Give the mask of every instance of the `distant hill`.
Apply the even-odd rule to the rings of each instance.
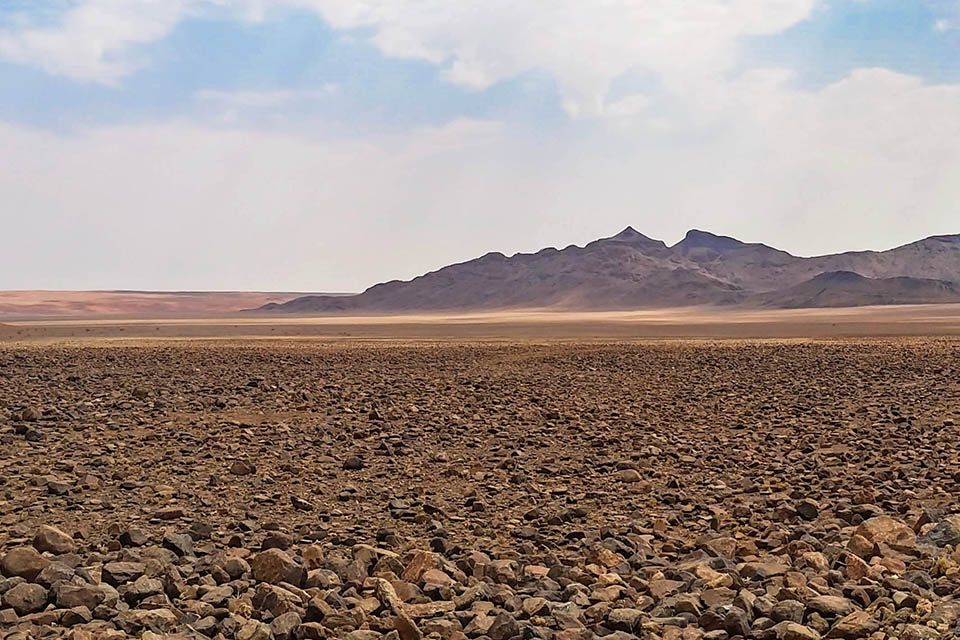
[[[0,318],[8,319],[34,317],[46,317],[50,318],[109,315],[117,316],[168,315],[195,315],[233,313],[248,308],[274,302],[283,302],[302,297],[305,293],[283,292],[209,292],[187,291],[173,292],[151,291],[67,291],[21,290],[17,291],[0,291]]]
[[[772,247],[693,229],[674,247],[646,236],[629,227],[614,236],[563,249],[546,248],[531,254],[519,253],[509,257],[495,252],[405,281],[393,281],[375,285],[360,294],[349,296],[312,295],[262,306],[256,311],[313,314],[372,314],[409,312],[498,310],[516,308],[547,308],[581,310],[612,310],[700,305],[733,305],[794,308],[805,307],[960,302],[960,235],[934,236],[886,251],[860,251],[814,257],[798,257]]]
[[[287,302],[266,304],[257,311],[332,314],[367,314],[430,311],[470,311],[521,308],[547,308],[585,310],[607,310],[704,305],[740,305],[764,307],[803,307],[960,302],[960,235],[935,236],[886,251],[860,251],[814,257],[798,257],[760,243],[749,243],[699,230],[690,230],[678,244],[670,247],[629,227],[614,236],[559,250],[550,247],[531,254],[504,255],[496,252],[462,263],[451,265],[407,281],[384,282],[354,296],[304,296]]]
[[[960,302],[960,284],[944,281],[903,276],[890,278],[868,278],[854,272],[839,271],[821,274],[808,281],[784,290],[756,296],[752,301],[771,307],[784,308],[845,307],[875,305],[941,303]]]

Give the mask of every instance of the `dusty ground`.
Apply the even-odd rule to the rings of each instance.
[[[616,341],[497,340],[67,340],[60,335],[0,346],[0,480],[1,626],[14,638],[73,632],[77,638],[139,636],[143,631],[229,638],[348,637],[352,640],[443,638],[582,640],[772,638],[953,638],[960,618],[960,517],[960,341],[949,337],[838,340]]]
[[[891,336],[960,336],[960,305],[907,305],[837,309],[780,310],[748,310],[705,308],[666,309],[625,312],[573,312],[521,311],[447,315],[340,316],[312,317],[281,314],[158,318],[149,316],[7,320],[0,324],[0,342],[31,341],[64,342],[111,339],[231,338],[439,339],[453,341],[468,339],[499,340],[528,340],[557,339],[594,340],[660,338],[813,338]]]
[[[240,310],[255,308],[271,302],[284,302],[306,294],[282,292],[205,292],[199,291],[171,292],[143,291],[66,291],[21,290],[17,291],[0,291],[0,320],[45,317],[82,317],[89,318],[98,315],[131,315],[142,314],[167,315],[171,314],[184,315],[234,313]]]

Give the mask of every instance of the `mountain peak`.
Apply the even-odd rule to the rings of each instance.
[[[632,226],[628,226],[617,234],[608,238],[602,239],[601,242],[613,242],[626,243],[637,246],[646,246],[666,249],[666,244],[662,241],[653,239],[637,231]]]
[[[728,236],[721,236],[710,232],[697,229],[691,229],[686,234],[683,240],[675,246],[682,249],[687,248],[706,248],[718,251],[728,250],[740,248],[746,246],[746,243]]]

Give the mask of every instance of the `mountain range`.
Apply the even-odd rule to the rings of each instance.
[[[960,235],[933,236],[886,251],[857,251],[812,257],[799,257],[769,246],[693,229],[678,243],[670,247],[629,227],[612,237],[600,239],[581,247],[572,245],[564,249],[546,248],[531,254],[489,253],[476,259],[445,267],[410,280],[381,283],[353,296],[302,296],[284,303],[265,304],[258,311],[336,314],[365,314],[442,311],[447,312],[535,308],[582,310],[613,310],[700,305],[731,305],[778,308],[830,307],[960,302]]]

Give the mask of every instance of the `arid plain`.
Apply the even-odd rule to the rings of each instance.
[[[265,317],[23,319],[0,326],[0,627],[7,638],[53,637],[316,638],[588,640],[595,637],[678,640],[862,638],[943,639],[957,637],[960,599],[960,308],[931,306],[791,311],[682,310],[589,314],[533,312],[356,318]]]

